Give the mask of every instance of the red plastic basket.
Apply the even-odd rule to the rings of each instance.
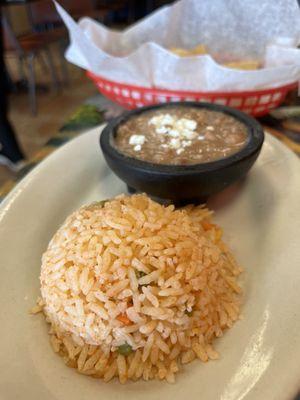
[[[288,92],[297,87],[297,82],[274,88],[252,91],[230,92],[205,92],[177,91],[162,89],[141,87],[108,80],[87,71],[87,74],[95,83],[99,90],[103,95],[127,109],[132,109],[143,106],[165,102],[180,101],[200,101],[219,104],[226,105],[239,109],[254,116],[261,116],[267,114],[271,109],[275,108],[283,102]]]

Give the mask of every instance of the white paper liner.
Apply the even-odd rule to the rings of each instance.
[[[300,11],[296,0],[212,0],[208,1],[190,0],[181,0],[170,6],[164,7],[122,32],[112,30],[89,18],[83,18],[77,24],[60,5],[56,3],[57,9],[69,31],[70,37],[70,45],[65,56],[70,62],[109,80],[140,86],[175,90],[198,91],[234,91],[251,90],[282,86],[300,80],[300,51],[296,47],[300,38]],[[257,70],[247,71],[236,70],[225,67],[215,61],[222,58],[238,60],[252,59],[261,60],[265,67]],[[184,58],[171,53],[170,47],[191,48],[202,43],[208,48],[211,55],[201,55]]]

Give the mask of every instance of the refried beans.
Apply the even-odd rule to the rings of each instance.
[[[158,164],[175,165],[185,165],[205,163],[222,159],[235,154],[245,146],[248,140],[247,128],[244,124],[228,114],[203,108],[191,107],[173,107],[148,111],[132,117],[118,127],[114,141],[114,146],[123,154],[140,160]]]

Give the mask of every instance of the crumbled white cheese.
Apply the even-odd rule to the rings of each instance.
[[[134,145],[143,145],[145,141],[145,136],[143,135],[131,135],[129,140],[129,144]]]
[[[182,136],[186,139],[194,139],[197,135],[197,133],[186,129],[184,130],[183,130],[181,134],[182,134]]]
[[[205,138],[205,136],[201,135],[199,135],[198,138],[198,140],[204,140]]]
[[[214,127],[212,126],[208,126],[207,125],[206,130],[213,131],[214,131]]]
[[[183,140],[182,142],[182,146],[185,147],[187,147],[191,145],[192,143],[193,142],[189,140],[187,141]]]
[[[160,127],[155,129],[156,133],[161,134],[165,134],[167,133],[169,129],[168,128],[164,126],[160,126]]]
[[[195,130],[197,127],[197,122],[195,120],[184,118],[183,118],[178,121],[182,121],[181,122],[184,127],[185,128],[189,130]]]
[[[172,137],[175,137],[176,138],[180,136],[180,135],[179,131],[175,130],[176,129],[172,129],[168,131],[168,135]]]
[[[159,135],[163,134],[165,139],[165,143],[160,146],[164,148],[169,148],[176,149],[177,154],[181,154],[184,150],[184,148],[191,145],[193,139],[199,138],[198,134],[195,130],[197,127],[197,121],[192,119],[184,118],[178,118],[169,114],[162,114],[151,118],[148,123],[150,125],[154,125],[155,131]],[[203,138],[198,140],[204,140],[204,135]],[[134,143],[137,144],[144,144],[142,143]]]
[[[161,123],[163,125],[172,125],[174,122],[174,118],[169,114],[165,114],[162,116]]]
[[[161,116],[154,116],[156,117],[152,117],[148,122],[149,125],[153,124],[154,125],[159,125],[161,120]]]
[[[174,118],[169,114],[163,114],[161,115],[155,116],[150,119],[148,123],[149,123],[150,126],[152,124],[156,126],[156,127],[166,125],[172,125],[174,121]]]
[[[140,144],[134,146],[134,151],[141,151],[141,147],[142,148]]]
[[[172,138],[170,141],[170,147],[177,149],[181,146],[181,143],[179,139],[177,138]]]

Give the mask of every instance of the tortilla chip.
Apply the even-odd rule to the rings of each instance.
[[[182,48],[179,48],[174,47],[170,48],[170,51],[179,56],[182,57],[190,56],[190,55],[189,51]]]
[[[206,45],[200,44],[198,45],[189,51],[194,55],[203,55],[208,53],[206,47],[204,46]]]
[[[230,62],[223,64],[225,66],[229,68],[235,69],[246,70],[256,70],[260,68],[260,64],[259,61],[255,60],[243,60],[245,61],[240,61]]]
[[[201,44],[200,44],[195,47],[191,49],[187,49],[174,47],[170,48],[170,52],[171,51],[175,54],[181,57],[185,57],[198,55],[202,55],[207,54],[207,50],[205,46]]]

